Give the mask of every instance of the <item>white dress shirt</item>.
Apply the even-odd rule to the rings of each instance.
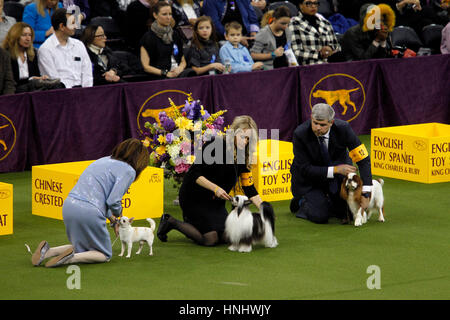
[[[89,87],[93,86],[92,65],[84,44],[79,40],[72,38],[68,38],[66,45],[62,46],[57,38],[55,34],[53,34],[43,43],[39,49],[38,64],[41,74],[47,74],[51,78],[59,78],[66,88],[71,88],[75,86]]]
[[[28,63],[27,54],[25,50],[24,54],[25,60],[23,63],[21,57],[17,57],[18,66],[19,70],[19,78],[20,80],[29,78],[29,74]]]

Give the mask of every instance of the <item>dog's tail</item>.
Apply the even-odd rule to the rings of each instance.
[[[150,226],[150,227],[153,233],[155,231],[156,225],[154,220],[150,218],[145,219],[149,222]]]
[[[270,224],[272,228],[272,232],[275,233],[275,214],[272,206],[269,202],[265,202],[265,201],[261,203],[260,208],[260,212],[264,222],[266,219]]]
[[[381,178],[377,178],[379,179],[376,179],[380,184],[382,187],[384,184],[384,180]]]

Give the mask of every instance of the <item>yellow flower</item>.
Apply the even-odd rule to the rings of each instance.
[[[145,147],[149,147],[150,145],[150,140],[147,136],[145,139],[141,141],[142,143]]]
[[[175,122],[176,126],[180,129],[191,130],[193,130],[193,121],[189,119],[182,117],[180,117],[175,120]]]
[[[166,141],[166,137],[163,135],[159,135],[158,140],[158,141],[160,144],[164,144],[168,141]]]
[[[159,155],[163,155],[166,151],[166,147],[164,146],[160,146],[156,148],[155,152]]]
[[[195,155],[189,155],[188,157],[187,155],[187,160],[188,164],[193,164],[195,160]]]

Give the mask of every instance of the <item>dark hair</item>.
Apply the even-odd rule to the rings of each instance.
[[[111,158],[113,159],[122,161],[128,163],[136,171],[136,175],[135,180],[137,180],[140,174],[149,164],[149,154],[147,148],[139,140],[134,138],[130,138],[122,142],[115,147],[112,152]]]
[[[100,26],[99,24],[90,24],[84,29],[80,38],[80,40],[84,43],[86,47],[93,43],[93,42],[95,38],[95,34]]]
[[[291,12],[288,7],[284,6],[279,6],[281,7],[276,8],[273,13],[273,18],[278,19],[285,17],[287,17],[291,18],[292,16]]]
[[[242,25],[239,23],[235,21],[231,21],[233,22],[226,23],[224,27],[225,27],[226,34],[228,35],[230,29],[241,30],[242,32]]]
[[[152,8],[152,12],[155,14],[158,14],[160,12],[161,8],[168,6],[171,7],[171,6],[168,2],[164,1],[159,1],[159,2],[155,4]]]
[[[218,46],[217,41],[217,37],[215,27],[211,17],[207,16],[200,16],[196,21],[193,28],[194,32],[193,34],[192,45],[198,48],[199,49],[203,49],[203,45],[200,38],[197,33],[198,27],[201,22],[209,21],[211,25],[211,34],[210,39],[214,41],[215,45]]]
[[[53,14],[51,17],[51,23],[54,30],[59,30],[59,27],[61,23],[65,26],[67,23],[67,18],[66,13],[67,15],[67,10],[64,8],[58,8]]]

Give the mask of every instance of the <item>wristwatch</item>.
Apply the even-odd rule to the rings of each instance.
[[[166,77],[167,76],[168,70],[166,69],[162,69],[161,71],[161,75],[162,77]]]
[[[366,198],[370,198],[371,196],[371,192],[363,192],[361,195]]]
[[[274,51],[272,52],[271,53],[271,58],[274,59],[276,58],[276,55]]]

